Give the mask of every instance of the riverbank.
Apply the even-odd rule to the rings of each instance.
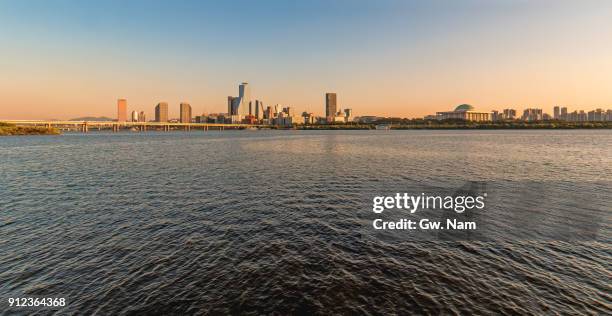
[[[0,136],[5,136],[28,135],[58,135],[60,134],[59,130],[55,128],[37,127],[29,127],[15,126],[17,125],[1,122],[0,123]]]
[[[612,129],[612,122],[562,122],[558,121],[550,122],[498,122],[494,123],[490,122],[486,123],[468,122],[446,122],[419,121],[421,122],[399,123],[394,123],[386,122],[378,124],[342,124],[320,125],[299,125],[295,127],[296,129],[307,130],[365,130],[374,129],[425,130],[441,130],[464,129],[491,129],[495,130],[506,129],[596,129]]]

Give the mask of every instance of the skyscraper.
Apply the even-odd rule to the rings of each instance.
[[[326,93],[325,97],[326,101],[325,111],[326,115],[327,118],[336,116],[337,110],[337,98],[336,93]]]
[[[560,119],[560,108],[559,106],[555,106],[554,109],[553,114],[553,118],[556,120]]]
[[[191,123],[192,115],[192,110],[190,104],[185,102],[181,102],[183,103],[180,103],[180,122],[183,123]]]
[[[251,101],[250,89],[247,82],[244,82],[239,85],[239,96],[237,97],[228,96],[228,114],[231,118],[232,122],[236,123],[255,112],[255,109],[252,108],[253,105]]]
[[[228,96],[228,107],[227,114],[230,116],[234,114],[233,111],[233,106],[232,106],[234,98],[233,96]]]
[[[138,111],[135,110],[131,112],[131,121],[134,122],[138,122]]]
[[[141,122],[146,122],[146,116],[144,111],[141,111],[138,116],[138,121]]]
[[[249,107],[251,99],[250,91],[250,87],[249,87],[247,82],[244,82],[240,84],[239,89],[239,98],[240,100],[236,115],[237,113],[241,118],[246,116],[250,114],[249,111]]]
[[[168,120],[168,104],[165,102],[159,102],[155,108],[155,121],[158,122],[167,122]]]
[[[231,107],[232,111],[231,115],[231,119],[233,123],[238,123],[241,121],[241,117],[238,113],[240,108],[241,101],[240,103],[240,97],[233,97],[232,100]]]
[[[561,110],[560,115],[560,119],[563,120],[567,120],[568,118],[567,107],[562,107]]]
[[[117,104],[117,121],[119,122],[123,122],[127,121],[127,100],[125,99],[118,99]]]
[[[271,106],[267,106],[266,110],[264,111],[263,118],[266,119],[272,119],[274,115],[273,114],[273,110]]]
[[[253,114],[257,120],[259,120],[263,118],[263,105],[261,101],[257,100],[256,99],[254,103],[255,105],[254,114]]]

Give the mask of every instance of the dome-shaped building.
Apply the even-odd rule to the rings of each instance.
[[[491,113],[487,112],[477,112],[473,106],[468,104],[461,104],[456,107],[454,111],[442,112],[437,112],[436,117],[438,120],[451,119],[460,119],[468,121],[490,121],[491,117]]]
[[[472,105],[466,104],[461,104],[455,108],[455,111],[474,111],[474,107]]]

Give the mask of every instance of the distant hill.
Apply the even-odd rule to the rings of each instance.
[[[102,117],[82,117],[70,119],[70,121],[115,121],[113,120],[115,119],[106,117],[100,116]]]

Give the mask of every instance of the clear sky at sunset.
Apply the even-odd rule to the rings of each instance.
[[[205,112],[226,112],[227,95],[237,95],[239,82],[250,82],[253,97],[262,100],[266,105],[281,104],[322,114],[324,110],[324,92],[337,92],[339,107],[352,107],[355,115],[375,115],[417,117],[452,108],[459,103],[470,103],[480,110],[539,107],[550,113],[553,105],[563,105],[573,109],[612,108],[612,1],[498,1],[492,0],[470,1],[313,0],[243,1],[129,1],[0,0],[0,119],[64,119],[82,116],[116,116],[116,99],[127,98],[129,110],[144,110],[151,119],[155,103],[169,101],[171,117],[177,117],[179,101],[191,102],[195,116]]]

